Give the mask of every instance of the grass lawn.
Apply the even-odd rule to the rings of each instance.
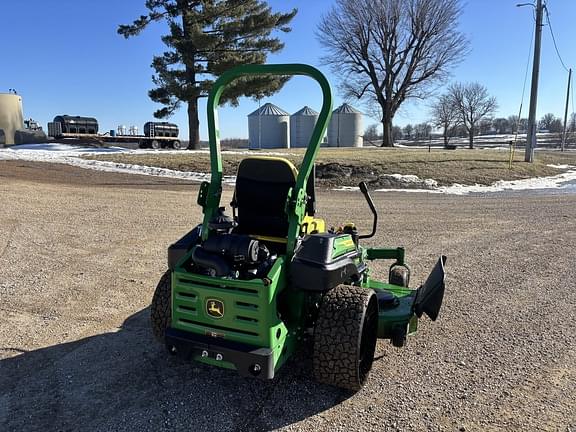
[[[441,185],[449,185],[456,183],[467,185],[479,184],[488,185],[500,180],[514,180],[535,177],[550,176],[560,174],[563,170],[546,166],[550,164],[563,165],[576,165],[576,152],[537,151],[534,164],[524,163],[524,149],[517,150],[514,162],[509,170],[509,152],[504,150],[482,149],[471,150],[460,148],[456,150],[432,149],[431,153],[424,149],[412,149],[398,148],[386,149],[373,148],[322,148],[317,159],[317,165],[319,184],[325,186],[356,186],[360,180],[366,180],[377,185],[380,177],[387,174],[415,175],[423,179],[434,179]],[[205,152],[183,152],[169,153],[159,152],[147,154],[114,154],[87,156],[85,158],[129,164],[153,166],[183,171],[210,172],[209,154]],[[223,151],[223,167],[225,175],[234,175],[239,162],[248,155]],[[298,166],[304,154],[304,149],[279,149],[273,151],[274,155],[280,155],[292,161]],[[268,155],[266,151],[251,151],[249,155]]]

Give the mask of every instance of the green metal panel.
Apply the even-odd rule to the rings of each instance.
[[[283,259],[279,258],[270,272],[269,279],[237,280],[199,275],[187,272],[179,267],[172,274],[173,302],[172,328],[219,337],[260,347],[272,347],[281,337],[286,335],[287,329],[278,317],[276,309],[276,296],[284,287],[285,279],[283,275],[284,270]],[[210,299],[222,302],[224,309],[222,318],[212,317],[207,310]]]
[[[395,259],[398,264],[404,265],[405,251],[403,247],[399,247],[397,248],[370,248],[366,249],[366,259],[370,260],[381,259]]]
[[[397,297],[413,296],[416,291],[413,289],[390,284],[380,281],[368,277],[362,285],[367,288],[383,290],[389,292],[393,294]]]
[[[416,290],[411,289],[389,284],[369,278],[363,283],[364,287],[388,292],[392,294],[397,298],[399,302],[398,306],[388,309],[379,309],[378,332],[378,338],[389,338],[393,328],[397,326],[404,327],[408,326],[408,334],[416,333],[417,328],[418,318],[414,315],[413,306],[416,294]]]
[[[284,257],[279,257],[270,271],[267,279],[237,280],[199,275],[188,272],[178,265],[172,273],[172,328],[219,338],[272,349],[274,353],[274,362],[277,366],[284,361],[281,357],[292,353],[294,346],[289,330],[279,317],[277,310],[277,296],[286,286]],[[222,318],[216,318],[210,315],[207,310],[208,305],[211,300],[222,302],[224,308]],[[219,362],[215,365],[232,368],[233,364]],[[196,358],[200,361],[209,363],[210,359]],[[184,263],[186,258],[179,262]]]

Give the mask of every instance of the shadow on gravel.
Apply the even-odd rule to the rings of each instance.
[[[149,310],[145,309],[128,318],[117,332],[103,334],[23,353],[11,358],[0,360],[0,423],[3,431],[22,430],[64,431],[85,430],[172,430],[217,431],[270,430],[291,424],[328,409],[346,399],[348,394],[339,390],[313,382],[310,378],[310,365],[308,361],[296,360],[286,365],[274,381],[263,381],[241,378],[235,372],[183,361],[170,356],[152,338],[148,325]],[[1,346],[2,351],[18,350]]]

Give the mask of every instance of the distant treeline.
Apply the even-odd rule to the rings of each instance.
[[[249,140],[241,138],[226,138],[221,140],[221,147],[226,149],[235,148],[249,148]],[[201,148],[205,148],[209,147],[209,141],[200,141]],[[187,141],[183,141],[183,147],[186,148],[187,146]]]
[[[508,134],[515,134],[518,127],[518,133],[525,134],[527,130],[528,123],[528,119],[522,117],[519,121],[517,116],[512,115],[506,118],[483,119],[479,124],[477,135]],[[439,134],[434,134],[433,129],[432,122],[414,124],[408,124],[404,127],[394,126],[393,133],[395,140],[423,140]],[[540,132],[563,133],[563,119],[558,118],[553,114],[549,113],[542,117],[538,123],[538,128]],[[378,123],[368,127],[365,132],[364,139],[371,141],[377,141],[382,136],[378,132]],[[467,137],[468,133],[466,129],[463,125],[458,125],[450,129],[449,134],[450,137]],[[576,114],[572,114],[568,120],[567,125],[567,132],[573,134],[576,130]]]

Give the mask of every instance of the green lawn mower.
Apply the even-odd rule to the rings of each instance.
[[[329,83],[317,69],[301,64],[240,66],[226,72],[215,83],[208,98],[208,119],[212,181],[201,183],[197,201],[203,210],[203,222],[168,248],[168,270],[161,279],[154,294],[151,307],[152,327],[155,337],[165,344],[170,353],[211,365],[236,370],[241,376],[271,379],[293,354],[312,341],[313,371],[315,380],[356,392],[364,385],[372,366],[377,338],[388,339],[396,347],[405,346],[407,335],[416,332],[418,320],[424,313],[436,321],[444,294],[444,269],[445,257],[441,257],[425,283],[417,289],[409,288],[410,271],[405,262],[403,248],[364,248],[359,242],[376,234],[377,213],[364,182],[359,186],[374,216],[372,233],[361,235],[352,223],[337,229],[326,230],[324,221],[315,216],[314,162],[331,115],[332,99]],[[220,205],[222,189],[222,165],[217,113],[220,97],[226,86],[239,76],[270,75],[304,75],[317,80],[323,92],[323,105],[300,169],[284,158],[258,156],[245,158],[239,163],[230,215]],[[388,283],[372,278],[368,262],[378,259],[394,260],[389,271]]]

